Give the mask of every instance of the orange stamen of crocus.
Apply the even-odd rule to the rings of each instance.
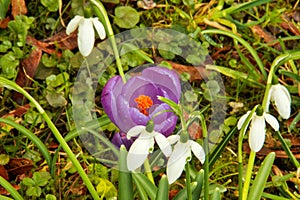
[[[153,104],[153,103],[152,99],[148,96],[144,95],[140,95],[139,97],[135,98],[135,102],[138,104],[137,107],[138,109],[139,107],[139,111],[145,115],[148,116],[148,110]]]

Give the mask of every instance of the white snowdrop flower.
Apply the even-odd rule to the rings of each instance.
[[[164,154],[164,155],[168,157],[171,153],[172,149],[170,144],[166,137],[162,134],[153,130],[150,132],[147,131],[147,127],[145,126],[139,125],[130,129],[127,134],[127,138],[130,139],[131,137],[135,137],[138,136],[138,138],[134,141],[129,150],[127,157],[127,166],[130,171],[132,171],[136,169],[142,165],[145,161],[147,158],[148,154],[153,152],[154,146],[154,142],[155,140],[161,150]]]
[[[287,119],[290,117],[291,109],[291,99],[289,91],[284,86],[280,84],[275,84],[277,85],[272,85],[270,89],[268,99],[268,103],[267,108],[269,107],[269,103],[271,100],[275,106],[275,107],[279,114],[283,119]]]
[[[169,183],[170,184],[171,184],[177,180],[180,176],[181,175],[183,170],[186,163],[186,162],[190,161],[192,157],[191,152],[197,157],[202,164],[204,163],[205,159],[205,154],[204,150],[201,146],[201,145],[196,142],[192,140],[188,140],[184,143],[180,141],[180,136],[178,135],[173,135],[168,137],[168,139],[171,144],[175,144],[173,151],[168,161],[167,166],[167,175]]]
[[[95,28],[100,38],[100,39],[104,39],[106,36],[105,30],[103,24],[99,21],[97,17],[93,18],[85,18],[82,16],[76,15],[69,23],[67,26],[66,31],[67,35],[71,34],[73,32],[78,28],[78,39],[77,37],[79,52],[84,56],[88,56],[91,52],[94,46],[95,38],[94,28]]]
[[[252,151],[257,152],[262,148],[265,140],[266,129],[266,125],[265,121],[267,121],[275,131],[279,131],[279,124],[276,118],[273,116],[269,114],[264,112],[262,116],[258,116],[255,112],[252,116],[251,119],[251,123],[249,135],[249,145]],[[247,113],[240,118],[236,127],[240,130],[247,118],[251,112],[249,110]],[[249,124],[249,122],[246,126],[246,130]]]

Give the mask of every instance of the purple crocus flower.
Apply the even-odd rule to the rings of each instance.
[[[177,117],[173,112],[162,112],[166,110],[170,110],[170,107],[166,104],[157,99],[157,96],[162,96],[168,98],[177,103],[178,103],[181,95],[181,87],[178,75],[173,71],[169,69],[160,67],[150,67],[143,70],[140,75],[131,77],[125,84],[120,76],[114,76],[107,82],[102,92],[101,100],[104,110],[113,123],[119,128],[121,132],[126,133],[133,127],[139,125],[146,126],[148,121],[152,119],[155,125],[154,130],[168,136],[172,133],[176,125]]]

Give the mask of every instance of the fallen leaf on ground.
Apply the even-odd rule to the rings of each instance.
[[[25,0],[12,0],[11,3],[12,7],[12,11],[11,12],[14,18],[16,17],[14,16],[21,15],[23,14],[24,16],[28,11],[26,5]]]

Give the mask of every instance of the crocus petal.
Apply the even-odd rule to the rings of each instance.
[[[265,140],[265,120],[263,116],[260,116],[254,115],[252,120],[250,129],[249,138],[249,144],[252,151],[257,152],[262,148]]]
[[[124,132],[128,132],[130,128],[137,125],[137,123],[132,120],[130,111],[129,107],[129,104],[126,98],[122,94],[117,97],[116,105],[117,105],[118,114],[118,118],[120,119],[118,124],[115,124]]]
[[[142,125],[146,126],[148,121],[150,120],[150,117],[145,115],[138,110],[137,108],[131,107],[129,109],[130,116],[133,122],[134,122],[138,125]]]
[[[100,39],[104,39],[106,37],[106,33],[103,25],[98,19],[97,16],[96,18],[92,18],[92,21],[95,28],[100,38]]]
[[[151,67],[144,70],[143,71],[141,76],[146,77],[153,81],[156,84],[160,86],[160,88],[166,91],[166,93],[170,95],[170,99],[177,103],[180,98],[181,92],[181,87],[179,79],[177,74],[172,70],[166,68],[158,67]]]
[[[268,123],[269,124],[270,124],[272,128],[276,131],[280,130],[279,129],[279,124],[276,118],[273,116],[267,113],[264,113],[264,117],[265,119]]]
[[[168,178],[169,184],[171,184],[177,180],[180,176],[183,170],[186,163],[186,154],[184,153],[186,150],[186,145],[185,145],[180,142],[175,145],[174,150],[171,155],[169,159],[167,164],[167,168],[166,173]]]
[[[273,101],[278,112],[282,118],[287,119],[290,117],[291,107],[291,99],[290,95],[288,91],[283,85],[279,84],[275,85],[273,85],[270,92],[271,94],[271,101]]]
[[[88,56],[91,52],[93,48],[95,39],[94,31],[93,26],[92,20],[84,18],[84,19],[80,21],[78,31],[78,46],[80,53],[84,56]]]
[[[68,23],[66,30],[67,35],[71,34],[73,32],[78,28],[80,21],[84,19],[84,17],[77,15]]]
[[[130,139],[131,137],[135,137],[139,135],[139,134],[145,130],[145,126],[134,126],[134,127],[130,129],[127,133],[127,138]]]
[[[124,84],[123,83],[122,78],[119,76],[115,76],[108,80],[102,91],[101,98],[101,102],[105,112],[113,123],[118,124],[120,124],[121,120],[121,116],[118,115],[116,103],[116,99],[117,97],[120,93]]]
[[[127,138],[125,133],[121,133],[121,132],[119,133],[115,133],[111,141],[116,147],[120,148],[120,147],[122,144],[125,145],[126,149],[128,150],[132,144],[133,142],[133,140],[129,139],[131,140],[127,139]]]
[[[166,157],[169,157],[171,155],[172,151],[171,145],[170,144],[166,137],[160,133],[156,132],[155,133],[155,137],[154,135],[155,140],[159,147]]]
[[[248,112],[242,116],[239,120],[237,124],[237,129],[238,127],[239,131],[245,122],[247,118],[251,112],[250,111],[246,111]],[[249,124],[245,125],[248,126],[248,125]]]
[[[128,170],[132,171],[136,169],[142,165],[146,159],[149,153],[149,149],[153,148],[154,144],[154,139],[152,138],[145,139],[140,137],[134,141],[129,150],[127,157],[127,164]]]
[[[201,146],[201,145],[194,141],[190,140],[189,142],[190,142],[191,149],[194,154],[202,164],[204,163],[205,159],[205,154],[204,150]]]

